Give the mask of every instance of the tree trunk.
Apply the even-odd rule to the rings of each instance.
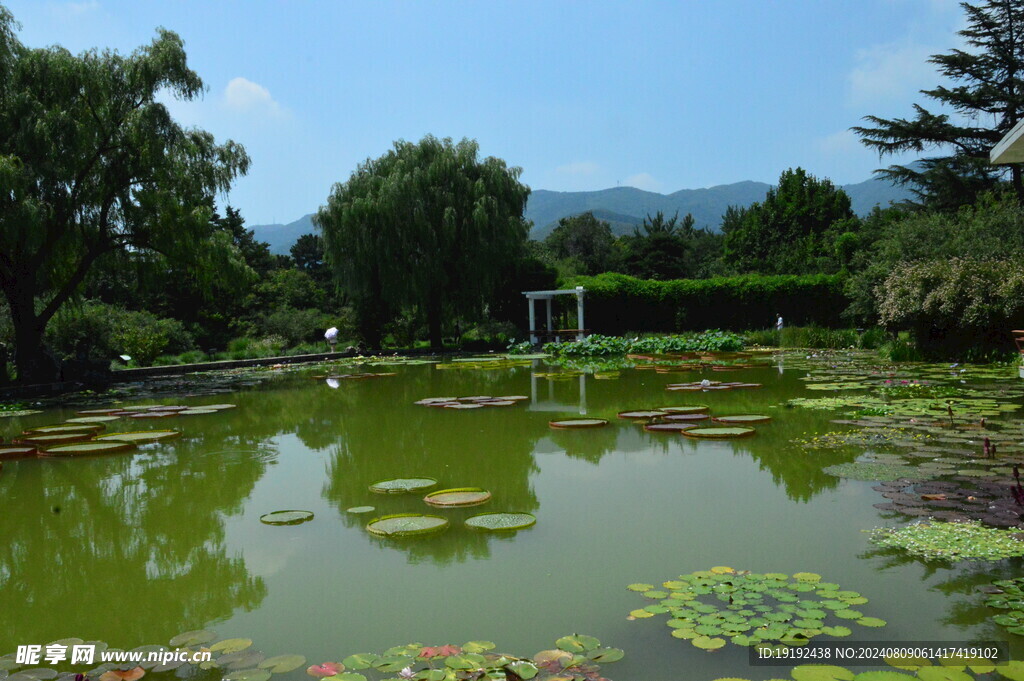
[[[440,301],[432,300],[427,306],[428,335],[432,350],[443,350],[442,325],[442,308]]]
[[[34,298],[31,293],[21,290],[8,295],[8,299],[15,335],[15,346],[14,359],[19,383],[46,383],[58,381],[60,376],[59,364],[47,353],[43,343],[44,324],[35,313]]]

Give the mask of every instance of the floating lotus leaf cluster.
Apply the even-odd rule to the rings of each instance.
[[[991,618],[993,622],[1007,629],[1009,633],[1024,637],[1024,577],[1015,579],[1001,580],[994,581],[991,586],[982,588],[989,596],[984,603],[989,607],[1002,611]]]
[[[867,627],[882,627],[886,621],[868,616],[855,608],[869,601],[855,591],[842,590],[838,584],[821,581],[821,576],[813,573],[797,573],[791,576],[778,573],[754,573],[721,566],[685,575],[662,583],[661,587],[640,583],[628,585],[627,589],[638,592],[655,603],[632,611],[628,619],[644,619],[667,613],[672,636],[690,641],[696,648],[716,650],[731,642],[737,645],[751,646],[766,642],[799,645],[818,635],[841,637],[853,633],[847,625],[853,623]]]
[[[1024,662],[1013,660],[996,665],[987,659],[951,658],[934,663],[930,660],[915,658],[907,659],[885,658],[884,662],[893,669],[878,671],[856,671],[836,665],[800,665],[790,669],[790,678],[794,681],[932,681],[972,681],[977,678],[1003,678],[1012,681],[1024,681]],[[714,679],[714,681],[750,681],[742,678]],[[994,671],[999,677],[992,677]]]
[[[653,409],[642,409],[619,412],[617,417],[644,424],[644,429],[653,432],[664,432],[677,433],[693,438],[721,439],[743,437],[752,435],[757,431],[748,425],[768,423],[773,419],[769,416],[760,414],[746,414],[711,416],[708,405],[688,405]],[[571,421],[550,422],[551,427],[560,428],[572,427]]]
[[[366,524],[367,531],[376,536],[391,538],[401,538],[440,532],[448,528],[450,524],[449,519],[438,515],[419,513],[400,513],[380,516],[372,519]],[[431,491],[423,499],[424,503],[435,508],[448,509],[477,506],[488,502],[492,495],[488,490],[475,487],[463,487]],[[536,518],[531,514],[523,512],[490,512],[472,516],[464,521],[466,527],[476,530],[501,532],[523,529],[536,523]],[[369,488],[372,492],[389,495],[424,492],[439,484],[436,479],[424,477],[386,479],[373,483]],[[375,510],[373,506],[351,507],[347,512],[354,514],[366,513]]]
[[[919,558],[944,561],[981,560],[991,561],[1024,555],[1024,542],[1021,534],[1013,531],[987,527],[976,521],[958,522],[929,521],[898,528],[877,528],[871,531],[871,540],[881,547],[901,550]]]
[[[450,362],[435,364],[435,369],[442,370],[475,370],[496,371],[531,366],[532,362],[531,358],[503,356],[464,358],[455,359]]]
[[[497,646],[489,641],[473,641],[460,645],[426,646],[416,643],[391,648],[380,654],[366,653],[351,655],[338,662],[327,662],[307,668],[309,675],[329,681],[367,681],[385,676],[430,681],[444,681],[460,679],[500,678],[547,681],[559,679],[603,680],[600,665],[622,660],[623,652],[619,649],[602,647],[599,640],[589,636],[573,635],[557,639],[555,649],[542,651],[530,658],[495,652]]]
[[[890,501],[874,504],[875,508],[911,516],[928,516],[947,521],[960,521],[975,520],[989,526],[996,527],[1024,529],[1024,507],[1017,500],[1013,492],[1017,482],[1011,477],[989,477],[957,476],[950,480],[935,480],[924,482],[901,480],[884,483],[873,488]]]
[[[460,645],[426,646],[420,643],[397,646],[380,653],[359,653],[347,656],[339,662],[326,662],[309,666],[306,671],[310,676],[331,681],[364,681],[394,677],[432,681],[480,678],[536,679],[540,681],[571,679],[602,681],[601,665],[621,660],[624,652],[615,648],[602,647],[597,638],[573,634],[557,640],[555,649],[542,651],[530,658],[496,652],[496,645],[488,641],[473,641]],[[307,664],[303,655],[287,654],[268,657],[253,647],[253,640],[246,638],[219,639],[213,631],[198,630],[183,633],[171,639],[168,646],[146,645],[132,650],[141,653],[166,652],[176,650],[188,652],[209,651],[211,660],[198,663],[172,661],[166,664],[149,661],[125,664],[105,663],[84,673],[84,681],[137,681],[148,673],[175,672],[176,677],[189,678],[199,675],[223,681],[269,681],[274,675],[291,673]],[[71,681],[79,670],[69,671],[52,667],[24,669],[13,654],[0,658],[0,669],[9,681]],[[84,644],[82,639],[66,639],[52,643],[67,646]],[[104,642],[90,641],[98,653],[111,650]]]

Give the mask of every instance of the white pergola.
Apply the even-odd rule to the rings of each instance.
[[[990,163],[995,164],[1003,164],[1024,163],[1024,119],[1016,124],[1014,128],[1001,140],[993,147],[990,153]]]
[[[574,289],[526,291],[521,293],[528,299],[530,343],[536,344],[540,335],[554,336],[575,334],[577,340],[585,339],[586,331],[583,326],[584,320],[584,287],[578,286]],[[552,299],[558,295],[575,295],[577,299],[577,327],[574,329],[554,331],[552,324]],[[542,300],[546,301],[546,330],[536,328],[535,301]]]

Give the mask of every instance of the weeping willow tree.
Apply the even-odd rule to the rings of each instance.
[[[43,333],[54,314],[74,297],[91,269],[103,258],[125,252],[188,264],[193,273],[220,279],[238,275],[243,267],[229,235],[211,220],[214,197],[248,169],[249,160],[243,148],[230,141],[219,145],[208,132],[180,127],[156,98],[161,91],[188,101],[203,93],[201,77],[187,67],[183,43],[176,34],[161,29],[152,43],[128,55],[96,50],[74,55],[61,47],[29,48],[17,41],[12,15],[0,5],[0,286],[7,301],[15,334],[15,361],[20,381],[54,381],[58,370],[43,348]]]
[[[342,287],[353,299],[362,336],[371,347],[379,347],[384,323],[396,312],[414,307],[425,315],[432,347],[441,347],[444,322],[454,317],[480,314],[511,264],[522,254],[529,228],[522,216],[530,189],[519,182],[521,168],[508,168],[503,160],[489,157],[479,161],[477,142],[465,139],[456,144],[429,136],[417,143],[399,141],[382,157],[362,163],[346,182],[335,185],[327,202],[313,218],[323,235],[326,257]]]

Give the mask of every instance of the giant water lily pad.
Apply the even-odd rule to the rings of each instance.
[[[113,415],[95,415],[91,416],[83,416],[66,419],[66,423],[104,423],[117,420],[121,417]]]
[[[684,422],[669,422],[667,423],[653,423],[644,425],[644,430],[652,432],[661,432],[680,433],[686,430],[696,427],[696,424]]]
[[[510,531],[522,529],[532,526],[536,523],[536,517],[529,513],[515,512],[493,512],[475,515],[465,520],[465,525],[474,529],[490,531]]]
[[[649,584],[634,584],[627,587],[654,601],[654,605],[632,611],[627,619],[644,619],[660,614],[668,614],[673,637],[689,641],[698,648],[713,650],[724,646],[727,638],[733,644],[749,646],[765,643],[796,645],[818,635],[844,636],[852,634],[851,628],[838,623],[828,624],[829,617],[841,621],[852,618],[854,611],[848,606],[868,602],[858,592],[840,590],[839,585],[821,581],[821,575],[807,572],[792,575],[739,571],[727,566],[716,566],[709,570],[683,575],[663,583],[664,590],[649,588]],[[884,622],[858,614],[857,624],[864,626],[881,626]]]
[[[0,460],[24,458],[37,455],[37,447],[33,445],[24,445],[0,444]]]
[[[690,414],[705,413],[709,411],[709,407],[706,405],[688,405],[684,406],[660,407],[656,409],[671,414]]]
[[[92,438],[92,433],[76,433],[41,434],[37,435],[27,435],[19,437],[16,442],[46,447],[46,446],[78,442],[81,442]]]
[[[373,534],[386,537],[403,537],[426,534],[441,531],[448,527],[449,521],[443,517],[431,515],[409,513],[407,514],[396,514],[383,516],[372,520],[367,524],[366,529]]]
[[[298,510],[283,510],[265,514],[260,517],[260,521],[265,524],[272,525],[295,525],[307,522],[314,518],[314,514],[310,511]]]
[[[385,494],[399,494],[412,493],[426,490],[438,484],[438,480],[431,478],[421,477],[419,478],[400,478],[377,481],[369,486],[369,490],[376,493]]]
[[[136,444],[129,442],[112,440],[103,442],[91,441],[58,445],[46,448],[42,455],[49,457],[63,457],[117,453],[127,451],[135,448]]]
[[[715,439],[724,439],[744,437],[753,435],[756,432],[754,428],[734,426],[711,427],[699,426],[682,432],[687,437]]]
[[[595,419],[579,418],[577,419],[569,419],[550,421],[549,426],[555,429],[579,429],[603,427],[608,425],[608,421],[604,419]]]
[[[674,422],[687,422],[696,424],[696,423],[710,419],[710,415],[706,413],[700,413],[678,414],[672,413],[663,417],[665,421]]]
[[[628,419],[650,419],[666,415],[666,412],[655,410],[632,410],[630,411],[625,411],[617,413],[619,418]]]
[[[473,487],[463,487],[435,491],[425,496],[424,501],[429,505],[439,507],[455,507],[476,506],[487,502],[491,497],[491,493],[484,489]]]
[[[114,440],[139,444],[143,444],[167,440],[179,437],[182,432],[174,430],[151,430],[149,431],[135,431],[112,433],[99,436],[93,439],[99,441]]]
[[[742,414],[740,415],[729,415],[713,417],[713,420],[720,423],[746,425],[747,424],[759,424],[771,422],[772,417],[766,415],[754,414]]]
[[[23,432],[27,435],[58,434],[66,433],[91,434],[104,430],[104,425],[97,423],[84,423],[68,424],[62,424],[34,427]]]

